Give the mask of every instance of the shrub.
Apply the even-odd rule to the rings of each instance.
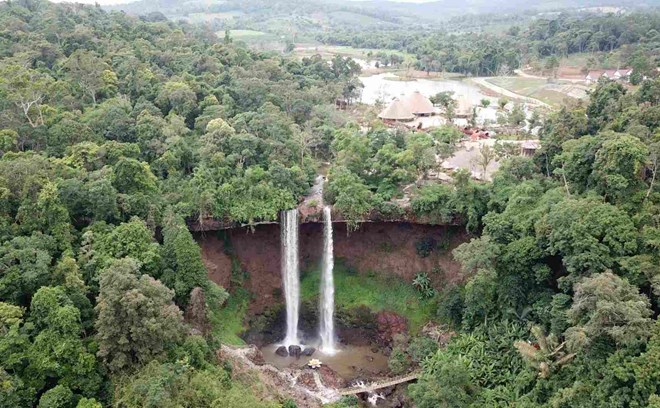
[[[453,286],[445,292],[438,303],[437,315],[439,320],[444,323],[448,324],[455,328],[461,327],[464,309],[464,295],[461,287],[457,286]]]
[[[436,290],[432,286],[431,281],[427,273],[418,273],[413,281],[413,286],[415,286],[423,299],[429,299],[433,297],[437,294]]]
[[[393,375],[399,375],[407,372],[411,365],[410,361],[408,356],[402,348],[397,346],[393,349],[391,354],[388,360],[388,367]]]
[[[430,338],[425,336],[419,336],[411,339],[409,346],[407,351],[413,363],[419,364],[422,361],[427,357],[430,356],[436,352],[438,348],[438,344]]]
[[[423,258],[428,257],[437,246],[437,241],[432,237],[428,236],[419,240],[415,243],[415,247],[417,255]]]
[[[38,404],[38,408],[63,408],[70,407],[73,399],[73,392],[67,387],[62,385],[58,385],[53,388],[45,392],[41,397]]]
[[[297,408],[297,405],[295,401],[291,399],[286,399],[282,405],[283,408]]]

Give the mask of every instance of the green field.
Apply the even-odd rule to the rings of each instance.
[[[186,17],[189,22],[194,23],[200,23],[210,22],[216,20],[230,20],[242,14],[242,13],[235,11],[230,12],[225,12],[211,13],[205,12],[195,13],[191,13]]]
[[[548,89],[549,85],[548,81],[544,79],[517,77],[495,77],[487,79],[488,82],[524,96],[534,98],[553,106],[558,106],[564,103],[566,98],[572,99],[570,96],[560,91],[552,89]],[[558,81],[558,84],[562,84],[562,81]]]
[[[300,44],[294,51],[294,55],[299,58],[310,57],[317,54],[327,59],[331,58],[335,55],[340,55],[343,57],[348,57],[365,61],[370,60],[368,59],[375,60],[375,55],[379,52],[384,52],[388,54],[395,54],[403,57],[406,61],[410,61],[414,60],[414,56],[401,51],[372,49],[355,48],[348,46],[338,46],[322,45],[311,43],[307,43],[305,44]],[[371,58],[367,55],[370,53],[373,54]]]
[[[328,14],[330,20],[337,24],[352,25],[364,27],[365,26],[374,26],[376,25],[381,26],[394,25],[392,23],[369,16],[353,12],[343,11],[337,11]]]
[[[489,78],[487,81],[501,87],[525,96],[530,96],[547,85],[547,80],[543,79],[516,77],[497,77],[493,78]]]
[[[284,46],[284,41],[279,35],[262,31],[246,29],[236,29],[234,30],[230,30],[230,35],[232,39],[238,42],[243,42],[249,46],[259,49],[278,50],[282,50]],[[223,38],[226,32],[222,31],[219,31],[215,33],[219,38]]]
[[[230,35],[234,38],[238,40],[243,40],[245,41],[255,39],[261,39],[265,37],[273,37],[273,35],[265,32],[252,30],[245,30],[239,29],[241,30],[230,30]]]

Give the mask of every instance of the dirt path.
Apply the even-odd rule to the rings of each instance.
[[[470,79],[471,81],[498,94],[511,98],[515,99],[520,100],[527,103],[540,106],[547,108],[551,108],[551,106],[537,99],[518,94],[504,88],[491,83],[487,81],[488,77],[476,77]]]

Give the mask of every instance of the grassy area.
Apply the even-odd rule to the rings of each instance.
[[[236,11],[226,12],[209,13],[205,12],[195,13],[190,13],[187,17],[188,21],[195,23],[204,22],[210,22],[214,20],[230,20],[236,17],[241,15],[241,13]]]
[[[318,45],[316,44],[300,44],[294,53],[300,57],[306,57],[319,54],[325,57],[330,57],[336,54],[346,57],[350,57],[365,60],[367,59],[367,55],[370,51],[374,55],[380,52],[384,52],[388,54],[393,54],[401,56],[405,58],[413,58],[413,56],[404,52],[395,50],[370,49],[364,48],[356,48],[348,46]]]
[[[544,79],[517,77],[496,77],[487,79],[488,82],[506,89],[521,95],[537,99],[550,105],[557,106],[562,105],[567,98],[572,99],[569,95],[558,90],[548,89],[549,83]],[[566,84],[566,82],[558,81],[559,84]]]
[[[272,36],[272,34],[260,31],[252,30],[230,30],[230,34],[232,38],[239,40],[247,41],[255,39],[262,39],[266,37]]]
[[[337,11],[329,14],[330,19],[337,24],[360,26],[360,27],[369,26],[382,26],[395,25],[391,23],[383,20],[382,20],[366,15],[353,12],[345,11]]]
[[[250,295],[247,290],[240,288],[230,295],[225,305],[220,306],[216,305],[210,307],[210,320],[214,337],[224,344],[235,345],[242,345],[246,343],[239,336],[245,329],[244,322],[250,299]]]
[[[615,50],[611,52],[601,52],[593,53],[587,52],[570,54],[560,60],[560,66],[585,67],[590,59],[595,59],[598,64],[598,68],[618,68],[621,63],[621,50]]]
[[[533,97],[546,103],[553,106],[560,106],[564,104],[566,99],[573,99],[568,95],[564,94],[564,93],[548,89],[542,89],[535,93]]]
[[[334,270],[335,294],[335,303],[337,308],[344,308],[348,309],[360,306],[365,306],[376,312],[384,310],[393,311],[407,318],[410,324],[411,333],[417,332],[426,322],[434,317],[434,302],[430,300],[420,300],[417,291],[412,285],[397,276],[374,272],[370,273],[360,274],[347,268],[342,262],[337,261]],[[301,282],[301,294],[302,300],[313,300],[319,296],[320,268],[304,273]]]

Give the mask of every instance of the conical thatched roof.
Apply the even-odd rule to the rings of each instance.
[[[387,120],[396,120],[403,121],[410,120],[414,119],[414,116],[410,109],[399,99],[397,98],[392,101],[390,105],[381,112],[378,116],[379,118]]]
[[[418,91],[415,91],[406,98],[405,102],[406,104],[412,112],[412,113],[417,115],[430,114],[434,113],[435,110],[433,105],[429,99]]]
[[[467,98],[460,98],[457,103],[457,105],[455,111],[455,115],[461,117],[468,117],[472,115],[473,106]]]

